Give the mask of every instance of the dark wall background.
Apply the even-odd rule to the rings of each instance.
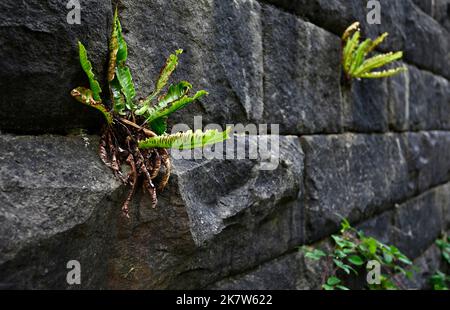
[[[301,289],[320,287],[321,267],[304,260],[297,247],[303,244],[319,244],[338,229],[341,216],[386,242],[393,243],[413,259],[421,269],[407,285],[416,288],[426,287],[427,278],[440,266],[439,253],[433,243],[440,233],[448,230],[450,221],[450,23],[450,1],[382,0],[382,25],[366,25],[365,1],[355,0],[260,0],[200,0],[170,1],[163,0],[81,1],[81,25],[66,24],[66,1],[3,0],[0,6],[0,285],[6,288],[262,288]],[[261,160],[174,160],[175,171],[168,189],[160,195],[158,208],[152,210],[147,197],[138,195],[131,209],[131,221],[119,216],[124,190],[99,160],[96,151],[101,118],[96,112],[76,103],[69,95],[71,89],[87,82],[78,62],[77,39],[85,44],[98,76],[104,76],[107,59],[107,45],[113,8],[117,1],[129,50],[129,62],[139,95],[145,96],[152,88],[153,81],[168,54],[178,48],[184,49],[175,78],[190,80],[195,87],[207,89],[211,94],[174,117],[172,122],[192,124],[194,115],[202,114],[204,124],[280,123],[280,165],[273,171],[260,170]],[[354,20],[360,20],[365,35],[372,37],[387,31],[391,34],[379,51],[404,50],[407,73],[390,79],[355,81],[350,85],[341,84],[340,53],[340,34]],[[66,284],[66,262],[79,259],[82,267],[82,285],[73,287]],[[258,143],[258,137],[248,137],[249,146]],[[88,134],[79,132],[80,128],[89,129]],[[234,137],[240,143],[246,138]]]

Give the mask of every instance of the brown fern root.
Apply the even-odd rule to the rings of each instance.
[[[112,169],[112,165],[110,160],[106,149],[107,147],[107,141],[108,129],[105,129],[100,139],[99,146],[99,156],[103,163],[108,167]]]
[[[112,170],[117,178],[125,184],[130,186],[127,196],[122,206],[122,213],[129,218],[129,206],[132,200],[139,182],[142,182],[143,191],[149,193],[152,208],[156,207],[157,203],[157,192],[163,190],[167,184],[171,173],[171,164],[168,152],[164,149],[150,149],[142,150],[138,148],[138,141],[147,137],[157,136],[154,132],[135,123],[131,114],[126,118],[116,116],[112,125],[105,127],[100,139],[99,151],[99,155],[104,164]],[[157,178],[161,170],[162,165],[165,169],[157,188],[153,180]],[[122,162],[130,167],[130,172],[124,176],[121,169]]]
[[[153,151],[151,155],[152,167],[150,174],[152,181],[159,173],[161,165],[161,157],[157,151]]]
[[[161,160],[165,168],[165,171],[161,179],[158,189],[159,191],[163,191],[167,184],[170,177],[172,167],[171,165],[171,161],[167,150],[165,149],[158,149],[158,152],[161,157]]]
[[[127,162],[131,169],[131,170],[127,179],[129,184],[131,184],[131,188],[129,192],[125,201],[122,206],[122,211],[124,215],[128,218],[129,218],[129,205],[131,201],[135,191],[138,179],[138,176],[134,160],[132,154],[129,154],[126,161]]]
[[[149,183],[149,182],[146,178],[143,182],[143,188],[145,192],[145,190],[150,194],[151,204],[152,208],[155,208],[157,203],[157,197],[156,188],[153,183]]]

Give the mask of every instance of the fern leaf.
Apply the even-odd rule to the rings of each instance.
[[[364,42],[359,45],[354,54],[352,62],[350,68],[350,74],[353,74],[355,70],[356,70],[360,67],[363,62],[366,55],[367,55],[367,51],[370,47],[372,43],[372,39],[366,39]]]
[[[123,37],[121,25],[118,16],[116,7],[113,20],[113,28],[111,36],[109,48],[110,50],[110,56],[108,68],[108,79],[110,86],[111,95],[113,100],[113,110],[123,115],[125,108],[132,110],[135,108],[133,101],[135,96],[135,90],[130,70],[125,64],[128,54],[127,45]]]
[[[115,69],[117,62],[117,55],[119,47],[118,39],[117,26],[117,22],[118,18],[117,13],[117,7],[114,14],[113,23],[113,27],[109,44],[109,52],[110,52],[109,56],[108,73],[107,77],[109,82],[110,82],[114,79],[115,75]]]
[[[361,66],[356,70],[352,73],[357,77],[374,69],[381,67],[390,63],[394,61],[402,58],[403,54],[404,53],[400,51],[400,52],[393,53],[393,52],[378,55],[365,60]]]
[[[158,106],[163,107],[167,106],[168,104],[177,100],[186,95],[192,87],[192,86],[189,82],[185,81],[182,81],[175,85],[170,85],[167,94],[158,102]]]
[[[101,88],[92,70],[92,65],[88,58],[86,49],[85,49],[84,45],[80,42],[78,42],[79,48],[79,53],[80,63],[83,69],[88,77],[93,97],[95,101],[101,101],[100,93],[102,92]]]
[[[391,76],[407,69],[404,68],[399,68],[377,72],[371,72],[371,70],[378,68],[399,59],[403,56],[403,52],[389,53],[376,56],[366,59],[366,56],[385,40],[389,33],[384,33],[375,39],[376,40],[366,39],[364,42],[360,43],[360,35],[359,23],[355,22],[349,27],[346,30],[342,36],[342,42],[345,43],[342,52],[342,66],[348,80],[353,77],[358,78],[378,78]],[[352,34],[354,35],[350,38]]]
[[[152,100],[158,96],[158,95],[167,83],[171,75],[176,68],[178,64],[178,55],[182,53],[184,51],[181,49],[177,49],[179,50],[176,50],[175,54],[171,54],[166,61],[165,65],[164,66],[161,70],[160,76],[159,77],[156,83],[155,89],[151,95],[144,100],[144,105],[149,106]]]
[[[107,109],[102,103],[95,100],[93,96],[93,92],[89,89],[83,87],[80,87],[76,88],[71,91],[71,95],[78,101],[89,106],[94,108],[100,111],[104,116],[108,124],[111,124],[113,120],[111,115]]]
[[[343,42],[346,42],[347,40],[353,32],[358,31],[359,31],[360,22],[355,22],[352,24],[346,29],[341,38]]]
[[[126,104],[127,108],[131,110],[134,109],[134,105],[133,101],[135,96],[135,90],[132,79],[131,73],[128,67],[120,65],[116,68],[116,76],[120,84],[122,93],[124,94],[126,100]]]
[[[360,77],[365,78],[380,78],[389,77],[397,74],[401,72],[407,71],[407,68],[405,67],[398,67],[398,68],[380,71],[378,72],[369,72],[361,75]]]
[[[155,107],[150,108],[145,105],[135,112],[138,115],[142,115],[149,110],[148,114],[152,114],[165,108],[168,104],[177,100],[181,98],[186,95],[192,87],[192,85],[186,81],[183,81],[175,85],[170,85],[167,94],[159,101]]]
[[[347,42],[344,49],[343,56],[344,68],[345,72],[349,72],[353,59],[354,52],[358,46],[359,45],[360,33],[358,30],[357,32],[355,32],[352,38],[348,41]]]
[[[197,148],[221,142],[229,138],[229,134],[232,128],[227,128],[224,132],[220,132],[217,130],[208,130],[204,132],[200,130],[193,132],[192,130],[182,133],[152,137],[142,141],[139,141],[139,147],[144,149],[149,148],[176,148],[181,150]]]
[[[114,25],[117,35],[118,42],[117,59],[115,63],[120,64],[126,61],[127,59],[128,54],[128,50],[126,42],[123,37],[121,24],[117,15],[117,7],[116,9],[114,19]]]
[[[155,120],[150,123],[151,128],[157,135],[161,135],[165,133],[167,129],[167,117],[162,117]]]
[[[126,104],[125,99],[121,91],[121,87],[119,82],[117,78],[114,78],[110,83],[111,96],[113,101],[113,110],[118,113],[122,115],[126,114],[125,113],[124,111],[126,107]]]
[[[203,96],[209,94],[204,90],[200,90],[192,97],[184,96],[178,100],[177,100],[173,102],[165,108],[152,110],[149,114],[146,121],[151,122],[161,117],[164,117],[169,115],[183,108],[187,105]]]
[[[388,35],[388,34],[389,33],[385,32],[372,42],[372,44],[367,52],[368,53],[372,52],[375,48],[383,42]]]

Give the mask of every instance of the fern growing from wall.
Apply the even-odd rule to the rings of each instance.
[[[379,71],[374,71],[374,70],[385,66],[403,57],[403,52],[401,51],[381,54],[368,58],[367,57],[374,49],[384,41],[388,35],[388,33],[384,33],[374,40],[369,38],[361,42],[361,33],[358,21],[349,26],[342,36],[343,49],[342,52],[342,63],[344,72],[347,80],[351,80],[353,78],[380,78],[393,76],[407,70],[407,68],[403,66]]]
[[[135,88],[130,70],[126,63],[128,52],[128,48],[123,36],[121,26],[116,9],[113,20],[112,31],[109,46],[109,62],[107,76],[108,86],[111,100],[111,104],[107,105],[101,95],[104,93],[92,69],[92,65],[88,58],[86,49],[81,42],[78,43],[80,63],[88,78],[90,88],[78,87],[71,91],[71,95],[80,102],[98,110],[104,115],[105,123],[99,146],[99,155],[104,164],[113,170],[114,174],[125,184],[129,185],[130,189],[122,207],[123,213],[128,216],[130,203],[138,185],[142,184],[143,190],[149,193],[154,208],[157,202],[157,190],[162,191],[168,182],[171,171],[171,161],[167,149],[175,147],[179,149],[189,149],[201,147],[223,141],[229,138],[230,128],[223,132],[213,130],[167,134],[167,118],[173,113],[206,95],[207,91],[201,90],[190,96],[192,85],[186,80],[166,87],[171,75],[178,65],[178,57],[183,51],[179,50],[169,56],[155,84],[155,89],[143,100],[137,100]],[[126,174],[122,171],[122,164],[128,165],[130,172]],[[159,178],[158,187],[154,182]]]

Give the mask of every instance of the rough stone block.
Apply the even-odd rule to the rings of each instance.
[[[114,272],[110,276],[110,286],[117,288],[199,288],[204,287],[231,273],[238,273],[244,270],[255,267],[262,262],[278,256],[297,245],[304,243],[303,218],[303,206],[301,202],[303,170],[303,155],[298,137],[280,137],[279,164],[275,170],[261,170],[262,159],[246,159],[174,160],[174,172],[168,191],[160,195],[157,210],[148,208],[149,203],[147,196],[131,210],[131,223],[126,223],[118,229],[123,232],[116,255],[112,263]],[[246,146],[247,150],[263,138],[249,137]],[[134,267],[137,271],[125,278],[127,271]],[[247,139],[238,136],[233,142],[241,143]]]
[[[411,289],[417,289],[428,290],[432,289],[430,283],[430,279],[432,275],[434,275],[437,270],[445,271],[445,265],[444,265],[441,257],[441,253],[437,246],[433,244],[424,252],[417,258],[413,261],[413,265],[417,267],[416,271],[413,272],[413,277],[411,280],[407,279],[403,279],[405,286]]]
[[[127,0],[121,2],[123,8],[120,13],[126,39],[129,43],[129,62],[139,96],[145,97],[150,93],[160,70],[169,54],[180,48],[186,51],[180,57],[179,66],[173,76],[173,81],[186,80],[192,83],[195,89],[206,89],[210,95],[191,105],[181,113],[174,113],[171,117],[171,123],[185,123],[192,127],[193,116],[201,114],[205,123],[217,123],[223,125],[227,123],[245,123],[251,120],[259,120],[262,112],[262,73],[263,75],[260,6],[256,1],[220,1],[216,0],[186,1],[159,1],[147,0],[141,1]]]
[[[411,130],[435,130],[450,129],[450,83],[444,78],[416,68],[409,66],[408,74],[409,84],[408,91],[409,89],[409,121]]]
[[[412,0],[418,7],[426,13],[431,16],[442,25],[450,32],[450,0]]]
[[[264,74],[264,121],[268,123],[278,123],[282,133],[291,134],[327,132],[339,132],[342,126],[341,122],[340,67],[340,43],[337,37],[326,31],[293,15],[282,11],[271,6],[263,6]]]
[[[111,226],[111,216],[117,216],[118,207],[117,200],[121,185],[101,162],[97,154],[98,138],[91,136],[80,137],[44,136],[22,136],[0,135],[0,282],[3,287],[10,288],[56,289],[67,288],[66,275],[68,271],[66,265],[69,260],[78,260],[83,268],[81,288],[103,287],[106,277],[106,261],[114,230]]]
[[[293,290],[298,289],[298,282],[302,281],[301,266],[303,262],[303,256],[299,253],[293,253],[281,257],[266,263],[260,266],[254,270],[245,274],[227,278],[216,283],[209,287],[209,289],[230,290]]]
[[[434,240],[438,237],[441,232],[446,230],[447,220],[449,216],[450,194],[450,186],[448,183],[429,190],[418,196],[396,206],[395,208],[382,213],[356,226],[368,235],[373,236],[382,242],[395,245],[408,256],[413,259],[418,257],[433,244]]]
[[[107,59],[108,39],[112,12],[111,1],[101,0],[90,1],[84,0],[80,1],[81,9],[81,24],[67,24],[66,17],[69,11],[61,1],[42,1],[38,0],[26,1],[5,0],[0,3],[0,78],[0,129],[9,131],[24,132],[62,132],[75,128],[99,128],[102,121],[101,114],[76,102],[69,94],[73,88],[89,83],[79,63],[77,40],[81,41],[86,47],[98,78],[103,81]]]
[[[450,172],[450,133],[442,131],[429,131],[431,132],[408,133],[404,134],[407,143],[405,147],[405,156],[407,160],[410,177],[410,187],[418,194],[434,186],[444,183],[449,180]]]
[[[389,97],[389,111],[390,127],[397,131],[414,130],[446,130],[450,128],[450,86],[448,80],[442,77],[423,70],[418,69],[413,66],[408,66],[408,71],[387,80]]]
[[[410,126],[410,83],[410,75],[409,71],[399,74],[386,80],[388,89],[388,110],[389,128],[396,131],[405,131],[409,130]]]
[[[439,203],[440,201],[436,199],[436,190],[431,190],[421,195],[402,204],[395,210],[394,221],[395,230],[393,239],[398,248],[411,258],[416,258],[430,246],[439,235],[441,233],[444,223],[442,216],[442,207]]]
[[[450,230],[450,183],[441,186],[437,188],[435,192],[437,204],[441,206],[442,208],[443,217],[444,225],[444,231],[446,231]]]
[[[347,130],[359,132],[386,132],[388,129],[388,106],[389,94],[387,84],[387,80],[379,80],[363,79],[361,80],[354,80],[349,88],[343,89],[343,94],[345,99],[344,104],[344,126]]]
[[[374,212],[388,208],[390,204],[405,198],[409,194],[407,162],[403,155],[402,141],[399,135],[388,134],[384,135],[342,134],[343,135],[311,136],[302,137],[302,147],[305,154],[305,165],[306,221],[307,238],[309,242],[323,238],[337,228],[342,216],[354,221],[369,217]]]

